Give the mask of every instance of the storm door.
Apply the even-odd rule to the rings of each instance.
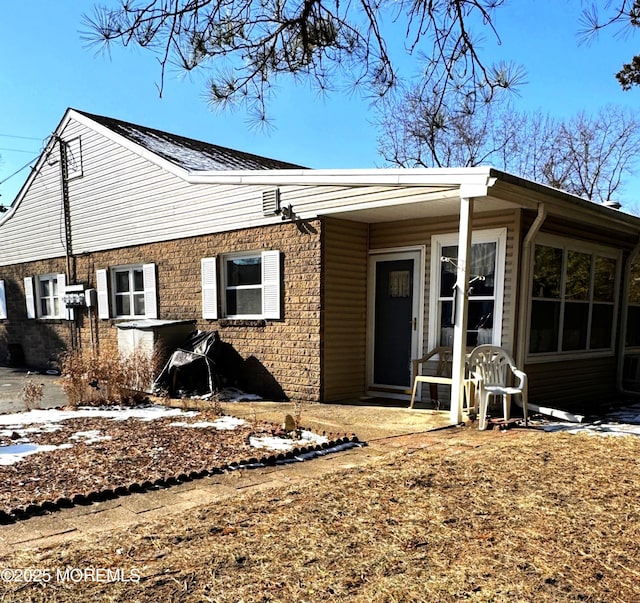
[[[406,395],[411,386],[411,360],[418,356],[419,345],[421,294],[421,254],[418,250],[409,252],[387,253],[372,257],[370,273],[371,278],[370,295],[373,302],[370,306],[370,365],[369,375],[371,392],[375,394],[392,394]]]

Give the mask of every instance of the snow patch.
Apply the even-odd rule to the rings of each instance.
[[[42,445],[30,444],[22,444],[6,446],[0,446],[0,466],[6,466],[14,464],[18,462],[28,455],[43,452],[47,452],[58,449],[73,448],[73,444],[51,445]]]
[[[271,450],[276,450],[287,451],[296,447],[314,445],[320,445],[329,441],[327,437],[318,435],[308,431],[303,430],[298,439],[283,438],[272,436],[250,437],[249,442],[252,447],[257,448],[263,448]]]
[[[245,420],[230,416],[224,416],[212,421],[203,421],[190,423],[181,421],[169,423],[173,426],[189,428],[206,428],[211,427],[220,430],[232,430],[241,425],[245,424]]]

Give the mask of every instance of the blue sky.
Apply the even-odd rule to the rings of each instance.
[[[130,121],[199,139],[316,168],[382,167],[383,161],[377,152],[376,133],[368,100],[342,90],[324,99],[307,86],[280,81],[277,98],[268,108],[275,127],[267,132],[254,128],[242,110],[231,113],[212,112],[203,96],[202,79],[196,76],[190,79],[171,71],[166,79],[163,97],[159,98],[156,86],[160,72],[154,55],[140,50],[115,48],[110,56],[86,49],[80,37],[82,12],[90,12],[93,2],[72,0],[30,0],[26,2],[6,2],[0,10],[0,87],[0,183],[36,156],[68,107]],[[581,0],[556,0],[545,2],[514,0],[496,13],[495,24],[502,38],[499,45],[487,30],[484,48],[488,57],[520,63],[526,68],[528,82],[514,99],[518,109],[541,110],[556,117],[569,117],[582,110],[594,113],[608,103],[634,108],[640,107],[640,90],[621,92],[613,74],[638,51],[639,36],[618,37],[607,31],[589,45],[580,45],[576,36]],[[27,175],[27,169],[0,185],[0,204],[9,205]],[[640,178],[629,180],[621,199],[628,209],[640,198]],[[410,57],[401,63],[404,74],[414,74],[419,64]],[[391,44],[400,47],[403,40],[390,40]]]

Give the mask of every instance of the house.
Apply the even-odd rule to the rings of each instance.
[[[506,347],[529,375],[531,403],[563,407],[604,401],[640,380],[640,271],[635,263],[640,249],[640,218],[489,168],[315,170],[228,149],[125,122],[68,109],[9,211],[0,215],[0,359],[16,355],[28,365],[45,366],[64,349],[114,342],[129,347],[143,335],[182,326],[217,332],[241,365],[243,385],[251,391],[292,399],[327,402],[386,396],[405,405],[412,381],[411,360],[440,345],[454,346],[454,372],[463,370],[464,347],[490,342]],[[461,417],[458,403],[451,410],[452,422]],[[454,384],[453,400],[460,400],[459,387]]]

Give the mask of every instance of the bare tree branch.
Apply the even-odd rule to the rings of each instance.
[[[346,78],[355,85],[364,86],[374,98],[381,98],[397,85],[398,77],[395,61],[387,48],[384,25],[390,16],[406,24],[407,52],[418,52],[427,59],[425,77],[435,92],[445,96],[449,89],[463,86],[468,89],[483,88],[482,96],[491,95],[496,90],[517,85],[517,80],[504,65],[492,65],[482,59],[471,25],[485,29],[498,39],[492,20],[493,14],[506,0],[349,0],[345,3],[338,0],[117,0],[116,9],[98,5],[91,16],[86,16],[84,38],[87,44],[109,49],[113,44],[146,48],[158,54],[160,69],[159,92],[163,92],[167,67],[171,64],[188,71],[201,70],[209,75],[208,89],[210,102],[215,105],[246,104],[264,116],[273,79],[289,76],[310,81],[321,90],[328,90],[333,82]]]
[[[378,123],[382,131],[378,141],[379,152],[389,164],[405,167],[442,167],[475,166],[488,162],[499,168],[598,202],[614,200],[621,189],[625,176],[631,175],[640,153],[640,117],[635,113],[612,106],[604,107],[596,116],[590,117],[582,113],[562,123],[540,113],[528,114],[515,112],[505,99],[495,96],[482,103],[469,99],[469,93],[463,90],[451,92],[443,104],[439,95],[427,96],[424,87],[414,87],[400,95],[387,99],[380,111]]]

